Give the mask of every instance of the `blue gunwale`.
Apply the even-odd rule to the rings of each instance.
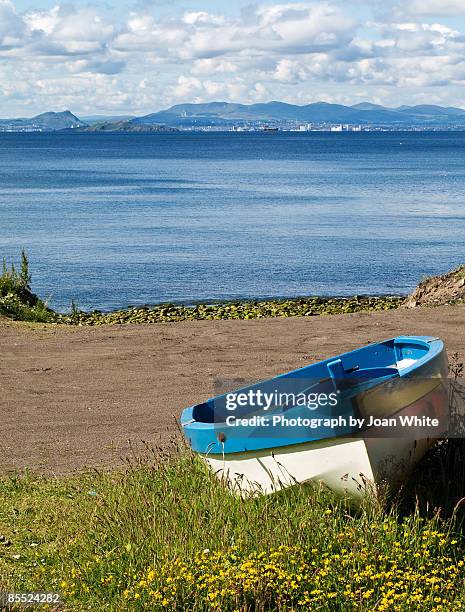
[[[344,408],[331,416],[336,417],[340,415],[347,417],[353,414],[351,398],[356,394],[389,381],[393,378],[426,377],[438,371],[443,371],[444,359],[444,345],[440,339],[429,336],[399,336],[381,342],[368,345],[316,363],[305,366],[234,391],[238,393],[282,383],[287,381],[295,382],[310,379],[321,382],[329,380],[328,367],[336,363],[344,376],[360,377],[356,387],[342,404]],[[183,433],[193,450],[202,454],[220,455],[269,450],[321,440],[327,440],[354,435],[359,430],[354,427],[338,427],[336,431],[326,427],[312,429],[299,427],[299,435],[304,431],[305,435],[297,437],[291,428],[282,427],[283,435],[270,436],[265,427],[234,427],[228,426],[217,407],[224,402],[227,394],[225,393],[186,409],[182,412],[181,423]],[[310,413],[307,407],[293,407],[286,410],[286,417],[293,418],[300,416],[309,418],[318,416]],[[414,359],[414,362],[401,369],[395,367],[396,363],[406,358]],[[255,413],[252,409],[245,407],[240,418],[245,418]]]

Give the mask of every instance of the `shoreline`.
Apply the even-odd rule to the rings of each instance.
[[[304,316],[316,316],[362,312],[373,312],[398,308],[403,304],[407,296],[391,295],[356,295],[345,297],[322,297],[318,296],[287,298],[204,302],[190,304],[174,303],[162,303],[149,306],[137,306],[105,312],[99,310],[85,311],[74,309],[69,315],[51,311],[51,322],[72,325],[130,324],[178,322],[192,320],[225,320]]]
[[[105,312],[95,309],[91,311],[80,310],[73,299],[71,302],[70,313],[64,313],[54,310],[32,290],[28,256],[23,248],[21,252],[21,261],[20,268],[16,269],[13,263],[9,269],[4,260],[3,271],[0,277],[0,315],[12,320],[56,324],[88,326],[107,324],[136,323],[159,323],[195,320],[214,320],[247,319],[305,316],[351,313],[363,311],[372,312],[397,308],[407,301],[408,296],[387,294],[373,295],[331,296],[308,296],[222,300],[211,300],[207,302],[174,303],[166,302],[150,305],[129,306]]]

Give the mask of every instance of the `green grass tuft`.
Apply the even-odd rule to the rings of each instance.
[[[29,272],[29,264],[27,256],[24,250],[21,253],[21,265],[19,273],[16,269],[13,262],[9,268],[4,258],[2,272],[0,276],[0,314],[7,317],[17,320],[41,322],[50,322],[55,320],[55,315],[40,298],[32,292],[30,285],[31,279]]]

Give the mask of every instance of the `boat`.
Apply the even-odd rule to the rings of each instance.
[[[184,410],[181,419],[182,431],[191,448],[203,458],[218,477],[232,490],[243,494],[271,494],[284,488],[308,481],[321,482],[336,492],[354,497],[362,497],[368,488],[376,494],[383,487],[400,485],[432,444],[446,433],[449,398],[447,386],[448,365],[444,343],[438,338],[426,336],[401,336],[363,347],[233,391],[225,392]]]

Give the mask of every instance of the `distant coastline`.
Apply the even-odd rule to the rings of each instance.
[[[60,112],[46,112],[31,118],[0,119],[0,132],[52,132],[56,131],[127,132],[207,131],[332,131],[336,132],[353,131],[384,131],[465,130],[465,109],[432,105],[401,106],[397,108],[390,108],[367,102],[350,106],[320,102],[300,106],[277,101],[247,105],[225,102],[195,103],[179,104],[164,110],[141,116],[96,116],[82,119],[68,110]]]
[[[136,124],[129,121],[105,121],[91,124],[83,127],[60,130],[60,132],[63,132],[72,133],[70,132],[111,133],[117,132],[122,133],[161,133],[179,132],[179,128],[169,127],[164,125],[154,124]]]

